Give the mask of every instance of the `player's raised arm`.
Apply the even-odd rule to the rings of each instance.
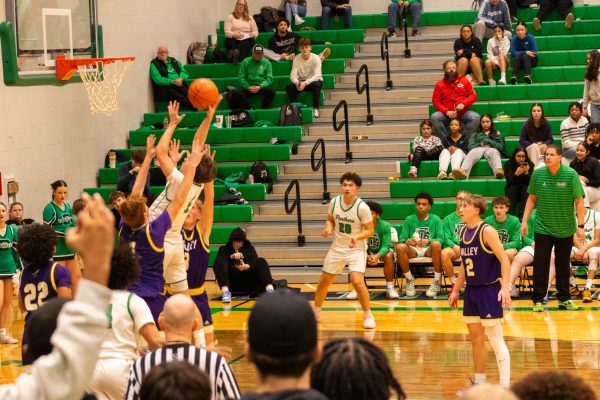
[[[179,115],[179,103],[176,101],[170,101],[168,106],[169,118],[169,124],[160,139],[156,148],[156,156],[159,162],[160,167],[165,177],[169,177],[176,165],[175,166],[169,156],[169,145],[174,132],[178,124],[182,121],[186,114]]]
[[[497,231],[492,226],[486,226],[483,234],[485,245],[491,249],[500,262],[502,279],[502,287],[498,295],[498,301],[502,301],[502,305],[508,308],[511,304],[511,300],[509,292],[510,268],[510,262],[508,257],[499,238]]]
[[[221,95],[220,95],[217,101],[214,105],[208,107],[207,114],[195,133],[194,140],[198,140],[201,146],[205,144],[210,126],[217,108],[223,98]]]
[[[205,183],[204,188],[204,199],[202,207],[201,224],[201,234],[203,241],[207,246],[210,244],[209,240],[212,229],[213,222],[214,218],[214,181],[210,181]],[[213,152],[210,157],[214,159],[215,153]],[[207,146],[208,151],[210,154],[210,147]]]
[[[152,133],[147,137],[146,144],[146,154],[143,162],[138,173],[133,187],[132,188],[132,194],[136,194],[143,195],[145,184],[151,164],[155,154],[155,137]]]

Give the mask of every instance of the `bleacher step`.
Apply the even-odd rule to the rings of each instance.
[[[458,37],[460,30],[460,25],[440,25],[436,26],[422,26],[420,30],[421,34],[421,37],[412,37],[410,26],[408,30],[409,38],[409,44],[423,39],[424,40],[452,35]],[[387,28],[367,28],[365,31],[365,41],[376,40],[380,40],[383,33],[387,32]],[[397,29],[397,38],[389,38],[390,41],[395,40],[400,41],[400,40],[404,41],[404,29]]]
[[[432,40],[428,36],[426,40],[409,40],[409,48],[414,55],[421,54],[430,54],[431,52],[448,51],[448,49],[452,49],[455,38]],[[357,52],[354,57],[369,56],[381,56],[380,36],[378,41],[362,43],[357,46]],[[388,38],[388,49],[390,56],[390,58],[404,55],[405,44],[404,43],[403,37],[397,37],[395,38]]]
[[[401,135],[410,134],[414,136],[418,131],[418,126],[421,120],[419,119],[412,119],[408,120],[403,118],[401,122],[396,121],[392,122],[375,121],[375,123],[369,126],[364,126],[360,127],[361,135],[367,135],[371,138],[376,138],[376,135],[388,138],[384,135]],[[332,129],[331,123],[319,123],[317,124],[312,124],[306,132],[305,130],[305,137],[318,138],[323,137],[327,139],[333,138],[338,139],[343,139],[343,132],[339,132]]]
[[[343,162],[337,161],[327,163],[327,170],[328,176],[331,174],[335,175],[339,174],[340,175],[351,170],[354,171],[359,171],[362,173],[381,173],[381,176],[387,176],[396,172],[396,168],[395,161],[391,160],[379,160],[371,162],[362,160],[360,161],[354,161],[349,164]],[[309,159],[304,161],[294,161],[284,164],[281,171],[286,174],[313,174],[318,177],[319,172],[313,173],[311,167]]]
[[[441,64],[437,68],[433,68],[429,71],[425,72],[421,68],[418,73],[416,70],[410,70],[402,71],[395,69],[390,71],[390,78],[395,85],[403,84],[404,85],[416,84],[423,85],[431,85],[432,88],[437,81],[442,77]],[[371,85],[379,84],[381,87],[385,87],[387,76],[384,64],[381,68],[369,68],[369,79]],[[339,84],[350,84],[355,85],[356,73],[359,68],[353,69],[347,68],[345,73],[338,75],[338,80]]]
[[[364,140],[360,141],[352,141],[351,150],[355,155],[360,154],[370,154],[403,151],[408,151],[409,147],[409,143],[398,141],[385,141],[379,142],[373,141]],[[345,142],[337,142],[329,142],[326,146],[326,153],[328,157],[344,155],[346,150]],[[298,147],[298,156],[310,156],[314,143],[310,143],[310,141],[303,141]]]
[[[380,179],[376,180],[371,179],[364,182],[361,188],[361,192],[380,192],[389,194],[390,187],[387,177],[380,177]],[[301,192],[303,197],[309,194],[321,194],[323,189],[322,180],[306,181],[300,183]],[[269,195],[269,201],[275,196],[284,194],[288,186],[291,179],[281,179],[273,185],[273,193]],[[327,182],[329,191],[335,195],[339,190],[339,177],[335,176],[328,176]],[[322,174],[316,173],[317,177],[322,177]]]
[[[424,69],[429,68],[436,68],[441,70],[441,64],[443,61],[443,56],[437,55],[439,56],[417,56],[409,58],[400,57],[396,57],[389,60],[391,68],[420,68]],[[346,66],[350,68],[360,68],[364,63],[370,68],[385,68],[385,64],[380,57],[363,57],[361,58],[355,58],[347,60]],[[447,58],[452,58],[452,51],[448,49]]]
[[[395,90],[386,91],[385,88],[371,87],[370,92],[371,102],[388,102],[392,101],[396,102],[409,103],[413,101],[427,101],[428,104],[431,100],[432,88],[395,89]],[[366,102],[366,93],[358,94],[354,88],[354,90],[346,89],[338,89],[340,90],[331,91],[328,96],[328,100],[338,102],[345,99],[348,103],[358,101]]]

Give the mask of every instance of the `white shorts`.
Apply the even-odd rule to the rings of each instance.
[[[177,244],[164,241],[164,259],[163,263],[165,283],[169,285],[174,292],[182,292],[188,290],[187,274],[183,243]]]
[[[337,275],[342,273],[345,265],[348,265],[349,271],[352,272],[358,272],[364,274],[366,267],[366,253],[364,250],[338,249],[331,248],[328,252],[323,265],[323,271],[330,274]]]
[[[95,394],[98,399],[123,399],[127,388],[130,369],[134,362],[133,360],[114,358],[109,358],[105,359],[99,359],[96,364],[93,376],[85,391]]]
[[[534,248],[531,246],[524,246],[519,252],[519,253],[522,252],[529,254],[532,257],[534,257]]]
[[[411,247],[416,253],[417,254],[416,257],[426,257],[425,253],[426,253],[430,246],[422,247],[411,246]]]

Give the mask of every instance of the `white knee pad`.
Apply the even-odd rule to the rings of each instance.
[[[598,261],[600,254],[600,247],[593,247],[587,250],[589,260],[589,264],[588,269],[591,270],[597,270],[598,265]]]

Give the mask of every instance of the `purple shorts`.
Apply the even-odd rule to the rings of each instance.
[[[205,291],[202,295],[190,296],[194,302],[199,310],[202,317],[204,326],[209,326],[213,324],[212,317],[209,306],[208,296]]]
[[[495,283],[483,286],[473,286],[467,285],[465,289],[464,298],[463,314],[468,324],[470,321],[477,322],[475,321],[478,317],[481,321],[488,320],[501,319],[503,316],[503,310],[501,302],[498,299],[498,294],[501,288],[501,282],[495,282]]]
[[[159,327],[158,320],[159,315],[160,315],[164,308],[165,301],[165,297],[162,293],[154,297],[142,297],[148,306],[152,314],[155,323],[157,327]]]

